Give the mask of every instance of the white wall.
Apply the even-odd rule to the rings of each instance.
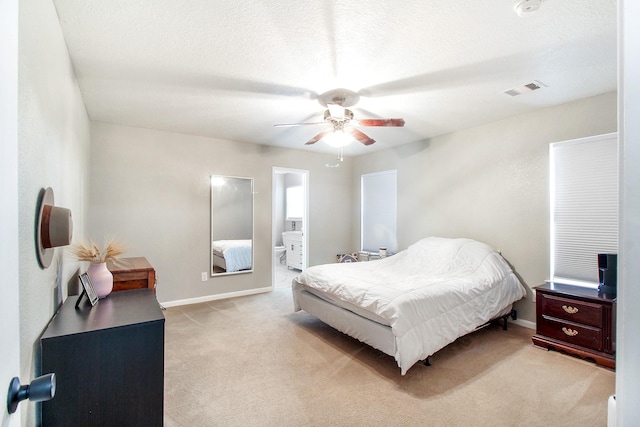
[[[19,308],[18,229],[18,116],[17,112],[18,96],[17,90],[18,76],[18,0],[1,0],[0,5],[0,192],[2,199],[0,206],[0,323],[0,362],[0,384],[7,388],[12,378],[20,374],[20,360],[19,356],[20,340]],[[0,427],[15,427],[21,424],[20,410],[11,415],[4,409],[0,418]]]
[[[273,223],[275,242],[274,246],[283,246],[284,244],[282,240],[282,233],[285,229],[285,215],[286,211],[285,196],[285,173],[276,173],[274,180],[275,189],[274,194],[274,204]]]
[[[637,306],[640,299],[640,230],[640,82],[640,28],[637,23],[640,12],[640,3],[634,0],[619,0],[620,41],[619,54],[620,126],[621,150],[620,155],[621,173],[620,198],[621,202],[620,217],[620,280],[618,292],[616,393],[618,407],[617,426],[639,425],[640,415],[640,340],[638,332],[640,328],[640,311]]]
[[[272,228],[272,167],[279,167],[309,170],[310,206],[310,229],[306,227],[311,244],[309,256],[310,265],[334,261],[336,254],[349,249],[351,226],[350,222],[351,204],[350,173],[350,160],[339,168],[327,168],[324,164],[334,156],[295,150],[253,145],[202,137],[92,122],[91,153],[91,188],[88,237],[99,240],[105,235],[113,235],[122,240],[130,249],[123,256],[145,256],[156,269],[158,280],[157,296],[160,302],[169,302],[246,291],[271,286]],[[209,178],[210,174],[250,177],[254,178],[255,204],[254,273],[217,276],[202,283],[200,273],[209,271],[210,201]]]
[[[448,237],[468,237],[483,241],[500,250],[527,286],[532,287],[543,283],[549,277],[549,242],[548,143],[617,131],[616,93],[602,95],[460,131],[404,146],[354,158],[352,181],[354,195],[352,203],[353,209],[352,245],[356,247],[360,239],[359,178],[362,174],[397,168],[398,172],[398,242],[400,251],[422,237],[433,235]],[[521,319],[535,322],[535,306],[530,292],[526,303],[520,303],[517,307]]]
[[[75,233],[81,233],[84,227],[87,203],[89,147],[89,121],[79,90],[53,3],[49,0],[33,0],[19,3],[19,84],[18,88],[19,224],[20,326],[21,380],[27,381],[38,373],[36,363],[39,357],[39,337],[67,292],[69,281],[74,291],[77,286],[76,272],[79,264],[70,259],[61,248],[56,249],[52,265],[47,269],[41,269],[37,261],[35,245],[35,224],[39,194],[46,186],[54,189],[56,205],[71,209]],[[23,425],[36,425],[35,404],[21,404]]]

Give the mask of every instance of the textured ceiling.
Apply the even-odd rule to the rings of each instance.
[[[91,120],[260,144],[334,153],[323,141],[307,147],[303,143],[324,129],[322,125],[274,129],[273,124],[322,120],[323,109],[316,97],[329,89],[345,88],[362,94],[353,110],[356,118],[399,117],[406,119],[405,128],[360,128],[378,142],[368,148],[353,142],[344,152],[349,156],[416,141],[616,89],[616,0],[545,0],[537,13],[521,18],[514,11],[514,0],[360,0],[356,1],[304,0],[54,0],[84,100]],[[536,80],[548,87],[513,98],[503,91]]]

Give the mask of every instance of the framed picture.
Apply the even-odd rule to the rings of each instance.
[[[91,305],[91,306],[95,306],[99,299],[92,285],[89,277],[86,271],[79,276],[83,289],[83,291],[78,299],[78,304],[82,297],[82,293],[86,295]]]

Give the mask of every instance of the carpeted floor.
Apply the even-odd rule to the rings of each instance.
[[[418,363],[403,376],[392,358],[338,332],[303,312],[293,313],[290,289],[282,288],[270,293],[166,309],[165,380],[165,426],[469,426],[606,426],[607,397],[614,392],[615,372],[567,355],[538,349],[531,345],[531,330],[513,325],[506,332],[496,325],[463,337],[433,355],[431,368]]]

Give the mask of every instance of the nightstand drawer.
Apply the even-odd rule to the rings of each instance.
[[[560,319],[568,320],[573,322],[601,328],[603,324],[603,306],[600,304],[591,303],[577,300],[564,298],[546,294],[541,294],[541,311],[547,316],[551,316]]]
[[[538,333],[548,337],[563,341],[567,343],[598,351],[603,351],[602,329],[565,321],[547,316],[545,315],[537,325]]]

